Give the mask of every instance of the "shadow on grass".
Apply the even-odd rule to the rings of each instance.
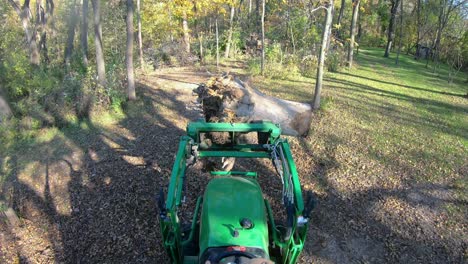
[[[399,87],[416,90],[426,92],[438,94],[455,96],[465,98],[465,95],[463,94],[454,93],[428,89],[419,87],[405,85],[386,81],[369,78],[370,77],[360,76],[356,75],[345,72],[342,72],[339,74],[344,75],[359,78],[386,84],[393,85]]]
[[[434,128],[444,133],[455,135],[463,138],[468,139],[468,129],[461,124],[461,126],[455,126],[451,125],[446,128],[438,126],[436,121],[420,115],[416,115],[399,110],[398,106],[393,106],[390,112],[384,105],[380,105],[375,102],[375,98],[367,97],[364,94],[379,96],[383,98],[388,98],[410,102],[416,106],[416,108],[423,109],[427,111],[441,116],[442,117],[452,118],[454,114],[463,115],[468,113],[468,107],[461,106],[452,104],[430,99],[419,98],[405,94],[385,90],[349,81],[342,80],[334,78],[327,78],[326,80],[330,83],[340,84],[346,87],[332,86],[334,89],[341,90],[344,92],[349,90],[355,92],[355,94],[360,94],[359,99],[349,96],[339,95],[348,100],[355,101],[368,108],[370,107],[380,112],[384,115],[390,116],[394,115],[393,111],[400,114],[393,119],[401,124],[414,126],[415,123]],[[389,101],[383,99],[379,101],[382,103],[390,104]],[[362,100],[365,98],[369,100],[366,101]],[[360,111],[364,113],[367,111]]]

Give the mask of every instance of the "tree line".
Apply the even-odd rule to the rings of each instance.
[[[20,102],[31,101],[43,105],[50,99],[50,92],[76,86],[80,87],[80,93],[70,92],[81,98],[87,93],[111,105],[136,98],[134,65],[142,69],[188,64],[219,65],[221,61],[231,58],[243,60],[253,74],[260,74],[275,78],[286,78],[285,73],[291,74],[295,73],[316,78],[314,107],[319,108],[322,79],[325,71],[337,71],[342,67],[353,68],[354,57],[361,46],[382,47],[382,56],[392,57],[392,51],[396,53],[394,59],[397,64],[401,53],[412,54],[416,60],[425,60],[435,73],[443,62],[448,64],[453,78],[460,70],[465,70],[468,59],[467,0],[342,0],[338,1],[280,0],[170,0],[151,1],[131,0],[77,0],[65,1],[43,0],[3,0],[0,5],[2,27],[0,31],[4,37],[0,43],[1,66],[0,82],[3,96],[17,108],[21,106]],[[44,75],[55,81],[44,82]],[[26,108],[15,112],[28,112]]]

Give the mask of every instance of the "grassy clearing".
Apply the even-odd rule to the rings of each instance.
[[[357,66],[351,70],[344,69],[340,73],[326,73],[321,116],[319,123],[312,124],[311,134],[306,143],[311,152],[328,160],[333,156],[335,167],[328,174],[335,172],[337,179],[356,172],[356,184],[363,188],[371,186],[392,187],[403,188],[420,184],[440,185],[453,187],[461,201],[467,201],[468,186],[466,177],[468,149],[468,108],[466,74],[461,73],[452,85],[447,83],[448,69],[443,65],[436,74],[432,72],[432,67],[425,68],[425,63],[416,61],[410,56],[401,56],[400,65],[395,65],[394,57],[382,58],[383,51],[379,49],[363,49],[357,56]],[[258,78],[253,83],[269,94],[297,101],[311,101],[315,80],[301,77],[288,80],[271,80]],[[462,218],[466,208],[450,204],[446,206],[449,213],[459,212],[458,216]],[[344,192],[354,190],[342,186]],[[336,148],[344,149],[338,152]],[[330,148],[334,151],[331,155]]]

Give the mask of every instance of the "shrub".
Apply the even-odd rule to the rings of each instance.
[[[301,60],[300,69],[301,75],[311,78],[315,77],[318,64],[318,60],[316,56],[314,55],[307,55]]]
[[[335,48],[335,49],[329,51],[326,58],[325,64],[327,68],[328,71],[333,72],[338,72],[345,64],[345,54],[343,50],[339,48]]]

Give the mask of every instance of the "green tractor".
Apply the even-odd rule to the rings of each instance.
[[[291,264],[295,263],[303,248],[307,232],[309,216],[314,206],[314,200],[310,192],[304,204],[298,173],[287,140],[280,137],[281,131],[278,125],[269,122],[253,123],[216,123],[194,122],[187,126],[187,135],[182,137],[172,172],[166,199],[163,191],[159,194],[160,224],[164,246],[172,262],[178,264],[237,264],[272,263]],[[206,186],[203,197],[198,197],[191,224],[186,228],[182,227],[178,214],[179,207],[184,199],[184,181],[186,168],[198,159],[207,157],[264,158],[271,159],[283,183],[283,201],[286,217],[281,221],[275,220],[269,202],[264,198],[255,172],[229,171],[212,171],[213,177]],[[240,142],[236,138],[243,134],[253,132],[257,134],[257,144],[213,144],[209,146],[203,143],[205,136],[213,132],[228,132],[232,142]]]

